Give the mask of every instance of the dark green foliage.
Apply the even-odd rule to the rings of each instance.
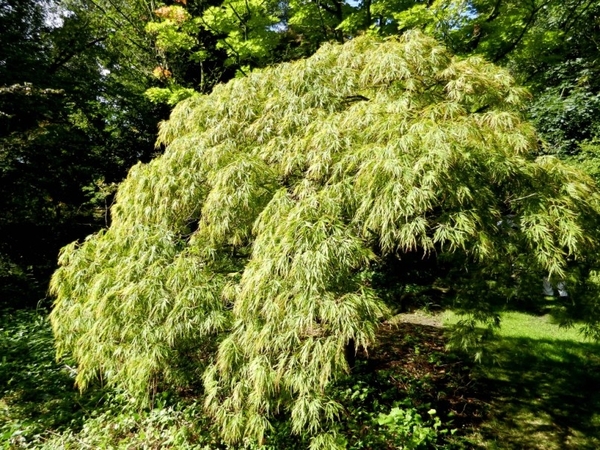
[[[31,78],[25,81],[32,81],[35,76],[37,80],[36,68],[40,63],[45,64],[47,56],[39,51],[42,44],[41,36],[48,28],[44,23],[44,4],[50,5],[54,2],[34,2],[27,0],[1,0],[0,5],[0,51],[0,77],[3,85],[8,86],[21,82],[25,78]]]
[[[154,144],[157,123],[167,111],[152,105],[144,96],[144,80],[130,70],[114,70],[119,66],[114,49],[107,46],[107,31],[93,28],[84,15],[76,12],[69,14],[52,2],[45,3],[32,0],[12,0],[2,3],[0,21],[7,26],[0,27],[0,186],[0,236],[0,294],[4,303],[9,299],[22,305],[34,305],[46,295],[48,277],[55,268],[55,259],[61,247],[75,238],[82,238],[107,224],[111,197],[110,184],[122,179],[131,165],[140,160],[147,160],[155,153]]]
[[[565,156],[577,154],[581,151],[582,146],[600,136],[600,84],[598,80],[600,73],[600,67],[593,68],[590,61],[578,60],[564,62],[552,69],[553,73],[548,74],[546,80],[549,85],[538,94],[532,104],[529,113],[537,128],[544,137],[547,143],[546,152]]]
[[[50,430],[60,431],[69,428],[77,429],[81,425],[87,409],[97,406],[94,393],[82,399],[74,387],[73,382],[75,368],[72,362],[64,360],[61,364],[55,363],[53,337],[46,315],[41,311],[1,309],[0,314],[0,445],[4,447],[12,445],[19,446]]]
[[[368,357],[359,357],[356,367],[352,374],[337,381],[331,388],[332,394],[345,408],[340,420],[341,433],[344,437],[347,449],[451,448],[460,441],[455,427],[467,422],[472,423],[477,421],[476,414],[480,412],[480,405],[466,403],[474,400],[463,397],[470,394],[463,387],[468,381],[468,368],[445,352],[442,331],[433,326],[400,323],[385,326],[380,330],[378,344],[371,349]]]

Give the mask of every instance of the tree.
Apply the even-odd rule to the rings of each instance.
[[[241,76],[255,68],[312,55],[323,42],[334,41],[342,42],[364,32],[388,37],[415,26],[421,28],[446,44],[453,52],[464,55],[478,54],[510,68],[514,76],[531,88],[536,95],[531,107],[530,115],[547,144],[543,152],[565,155],[578,154],[581,144],[597,138],[599,126],[596,120],[599,101],[597,78],[598,5],[593,0],[557,2],[550,0],[536,0],[516,2],[511,0],[440,0],[428,2],[371,0],[360,2],[319,1],[259,2],[234,0],[199,8],[181,5],[162,7],[156,10],[162,21],[149,23],[148,29],[155,33],[163,53],[178,61],[178,67],[172,71],[166,61],[157,67],[157,74],[168,87],[154,87],[150,93],[155,100],[167,100],[173,104],[192,93],[192,89],[208,93],[216,81],[227,80],[236,69]],[[217,54],[215,46],[222,50],[220,71],[228,76],[214,78],[207,84],[182,82],[172,74],[185,72],[185,67],[198,69],[190,60],[204,61]],[[196,72],[201,74],[207,71],[201,67]]]
[[[414,6],[396,15],[400,30],[417,26],[446,43],[453,51],[463,54],[480,54],[493,61],[508,66],[516,78],[531,87],[536,95],[531,105],[530,116],[547,142],[546,152],[565,155],[578,153],[580,144],[598,136],[599,125],[597,121],[600,90],[598,83],[598,48],[600,4],[592,0],[555,1],[549,0],[514,1],[509,0],[442,0]]]
[[[109,30],[112,44],[121,49],[127,49],[127,56],[118,59],[127,60],[134,54],[138,69],[147,75],[152,74],[155,81],[146,94],[155,102],[166,102],[172,105],[195,92],[208,93],[216,83],[229,80],[235,73],[236,68],[227,67],[225,63],[227,56],[225,51],[217,48],[217,40],[212,31],[201,25],[197,16],[219,1],[198,2],[177,1],[167,5],[149,0],[141,0],[133,2],[118,3],[108,0],[71,0],[72,5],[87,5],[90,15],[101,29]]]
[[[346,356],[374,342],[376,330],[396,300],[386,296],[377,274],[410,269],[415,260],[439,267],[435,282],[451,287],[453,302],[474,320],[493,321],[506,302],[540,290],[542,277],[568,281],[571,297],[561,308],[587,308],[590,325],[598,323],[592,279],[597,243],[599,196],[589,177],[549,156],[535,158],[539,138],[520,113],[527,95],[505,71],[479,58],[457,58],[424,34],[412,32],[395,41],[360,37],[342,45],[327,45],[309,59],[265,69],[216,87],[210,95],[197,95],[180,103],[161,127],[159,142],[167,146],[165,154],[146,165],[136,165],[119,189],[110,228],[64,248],[51,286],[57,302],[51,316],[60,355],[71,352],[79,363],[77,382],[82,390],[99,378],[144,400],[159,388],[203,375],[206,407],[228,441],[268,439],[272,417],[289,415],[294,432],[313,436],[312,447],[330,449],[342,445],[334,429],[340,407],[327,396],[327,385],[350,369]]]
[[[146,161],[155,153],[154,142],[158,121],[168,114],[163,107],[156,107],[144,95],[149,75],[118,67],[128,67],[109,38],[108,30],[92,26],[90,18],[82,10],[66,12],[55,3],[32,0],[8,0],[0,3],[0,150],[0,206],[3,212],[0,218],[0,286],[2,302],[12,302],[16,305],[34,304],[45,296],[50,275],[56,269],[56,257],[60,248],[71,241],[88,235],[106,224],[105,201],[107,187],[123,178],[130,166],[140,160]]]

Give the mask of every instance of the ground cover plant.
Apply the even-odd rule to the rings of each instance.
[[[600,441],[598,408],[600,401],[596,388],[600,380],[599,346],[587,340],[578,330],[560,328],[550,317],[505,312],[497,338],[489,341],[488,355],[478,364],[473,364],[468,356],[447,351],[441,316],[418,312],[398,315],[378,331],[378,344],[367,354],[358,354],[354,376],[341,378],[331,393],[345,407],[340,419],[340,428],[349,449],[386,449],[411,444],[414,425],[423,439],[419,448],[470,449],[595,449]],[[62,365],[54,364],[52,356],[50,327],[43,315],[35,312],[2,313],[1,347],[4,358],[0,367],[2,392],[0,398],[2,421],[0,439],[0,448],[88,449],[107,448],[227,448],[252,449],[251,445],[226,446],[204,416],[202,405],[194,398],[163,392],[152,409],[134,408],[125,395],[109,391],[81,396],[73,385],[73,375]],[[289,421],[276,424],[277,437],[269,448],[304,448],[308,442],[290,435]],[[456,315],[445,314],[446,329],[456,322]],[[407,411],[413,418],[398,417],[398,410]],[[436,429],[436,419],[442,422]]]
[[[2,408],[1,448],[88,449],[106,448],[249,449],[258,448],[250,443],[228,446],[219,439],[219,434],[204,415],[201,403],[190,393],[163,392],[156,399],[152,408],[138,408],[122,393],[103,389],[80,395],[74,386],[72,369],[53,361],[50,327],[43,312],[23,311],[17,313],[3,312],[1,351],[7,355],[1,366],[3,392],[0,398]],[[344,411],[340,419],[342,433],[349,449],[405,448],[430,448],[435,445],[448,448],[464,424],[476,423],[481,415],[480,408],[466,406],[469,367],[445,352],[441,329],[401,323],[385,325],[380,331],[380,344],[368,354],[358,354],[354,375],[342,378],[330,390],[330,394],[343,405]],[[276,431],[270,443],[262,449],[304,448],[308,446],[307,440],[291,434],[289,419],[275,422]],[[468,402],[477,405],[477,399],[469,398]],[[396,334],[401,331],[404,337],[399,341]]]
[[[149,164],[136,166],[118,190],[111,228],[64,248],[51,288],[57,300],[51,317],[60,355],[71,354],[78,363],[77,384],[82,390],[99,382],[127,391],[142,404],[151,404],[160,390],[202,382],[205,407],[225,442],[267,444],[280,415],[289,418],[292,433],[310,440],[311,448],[343,448],[347,444],[337,424],[344,407],[327,390],[353,368],[356,350],[372,346],[381,323],[400,300],[392,296],[417,283],[446,292],[458,310],[471,316],[459,329],[459,343],[469,346],[476,320],[495,323],[507,300],[534,297],[544,276],[568,282],[571,297],[556,300],[556,309],[566,318],[574,312],[585,318],[591,335],[598,324],[594,265],[599,202],[590,177],[552,157],[535,157],[540,142],[520,112],[528,93],[517,86],[507,72],[478,58],[455,58],[432,39],[413,31],[396,40],[357,38],[343,45],[326,45],[312,58],[256,72],[180,103],[161,129],[159,142],[167,146],[165,154]]]
[[[0,315],[0,442],[3,448],[19,447],[50,431],[58,432],[67,429],[76,429],[81,426],[89,411],[101,405],[101,396],[92,392],[82,398],[73,387],[73,367],[68,367],[69,361],[64,361],[60,364],[56,363],[52,332],[47,317],[47,311],[17,310],[1,309]]]

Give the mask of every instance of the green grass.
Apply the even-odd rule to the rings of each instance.
[[[501,314],[501,327],[498,331],[498,335],[502,337],[509,337],[526,338],[538,340],[543,339],[555,341],[568,341],[584,343],[588,343],[592,341],[587,340],[576,326],[567,328],[557,325],[550,315],[536,316],[519,312],[509,311]],[[446,311],[443,315],[444,325],[450,325],[455,323],[460,317],[450,311]]]
[[[478,387],[487,402],[487,417],[471,439],[475,446],[492,449],[538,449],[542,450],[595,449],[600,448],[600,351],[600,345],[588,340],[575,328],[564,329],[555,324],[549,316],[538,317],[516,312],[503,313],[498,337],[486,345],[489,357],[474,369]],[[458,320],[452,313],[445,313],[445,323],[450,326]]]

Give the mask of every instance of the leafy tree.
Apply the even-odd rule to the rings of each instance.
[[[508,66],[514,75],[532,88],[536,95],[531,107],[530,116],[549,145],[545,151],[564,155],[579,152],[579,144],[597,136],[599,127],[597,120],[600,88],[598,84],[598,49],[600,5],[596,1],[580,0],[557,1],[549,0],[515,1],[509,0],[441,0],[424,4],[419,4],[396,15],[399,29],[418,27],[442,40],[456,52],[464,54],[480,54],[493,61]]]
[[[267,441],[273,418],[288,414],[294,432],[312,437],[312,448],[338,448],[344,445],[335,429],[340,406],[328,396],[327,386],[350,367],[355,348],[369,346],[396,299],[386,297],[377,273],[410,271],[413,262],[424,261],[438,270],[437,281],[448,287],[457,306],[474,320],[493,321],[507,301],[540,290],[542,276],[568,281],[571,297],[560,307],[586,309],[589,323],[598,324],[593,284],[585,283],[595,264],[599,208],[597,191],[588,176],[550,156],[535,157],[539,144],[534,128],[521,117],[526,91],[516,85],[507,72],[476,57],[456,58],[432,39],[414,31],[397,40],[354,39],[344,45],[326,45],[312,58],[259,71],[181,102],[161,128],[159,142],[167,146],[165,154],[146,165],[136,165],[118,191],[110,228],[64,248],[51,286],[57,302],[51,316],[60,355],[71,353],[79,363],[77,382],[82,390],[98,379],[127,389],[142,402],[163,386],[203,376],[206,407],[228,441]]]
[[[146,31],[153,39],[159,63],[153,70],[153,74],[160,83],[146,93],[155,101],[166,101],[173,106],[179,101],[192,95],[194,91],[205,93],[210,92],[215,84],[226,81],[235,75],[238,65],[229,64],[227,53],[218,43],[218,38],[212,29],[202,22],[199,16],[219,2],[204,2],[196,4],[181,2],[182,4],[158,7],[153,12],[153,19],[147,22]]]
[[[219,6],[215,6],[206,10],[200,19],[201,23],[219,37],[219,45],[226,50],[230,57],[230,63],[253,68],[310,55],[316,51],[321,43],[333,40],[343,42],[345,37],[354,35],[357,30],[356,20],[351,22],[354,26],[342,24],[348,16],[359,8],[343,1],[327,0],[315,2],[295,0],[285,2],[269,1],[265,2],[253,1],[226,0]],[[366,25],[362,19],[359,26]]]
[[[189,54],[189,59],[184,65],[193,60],[199,61],[216,54],[218,48],[227,55],[223,60],[225,68],[232,69],[243,76],[252,69],[312,55],[323,42],[334,41],[342,42],[370,28],[383,33],[393,33],[397,31],[397,22],[393,18],[393,13],[410,8],[415,2],[349,2],[333,0],[310,1],[296,0],[282,2],[274,1],[256,1],[227,0],[208,4],[186,3],[159,7],[155,12],[162,20],[149,23],[148,30],[157,36],[157,44],[173,54]],[[193,45],[199,45],[199,49],[191,51]]]
[[[67,243],[95,231],[106,224],[106,202],[110,202],[110,185],[124,177],[128,168],[139,160],[147,160],[155,153],[154,142],[158,121],[167,114],[164,108],[154,106],[144,97],[145,79],[132,70],[120,70],[115,47],[109,44],[109,30],[93,27],[83,11],[65,11],[55,3],[32,0],[10,0],[0,3],[0,143],[0,207],[3,211],[0,220],[0,280],[2,301],[35,302],[44,297],[49,277],[56,267],[55,259],[59,249]],[[121,58],[120,65],[127,66]]]
[[[228,80],[234,75],[237,67],[227,67],[227,55],[225,51],[217,47],[217,36],[201,22],[200,17],[210,7],[220,5],[218,1],[199,2],[179,0],[165,3],[152,0],[140,0],[124,2],[115,2],[111,0],[64,0],[67,8],[86,18],[93,29],[106,36],[105,44],[114,58],[115,70],[121,77],[128,73],[144,80],[148,97],[157,103],[167,103],[172,106],[195,92],[208,93],[216,83]]]

